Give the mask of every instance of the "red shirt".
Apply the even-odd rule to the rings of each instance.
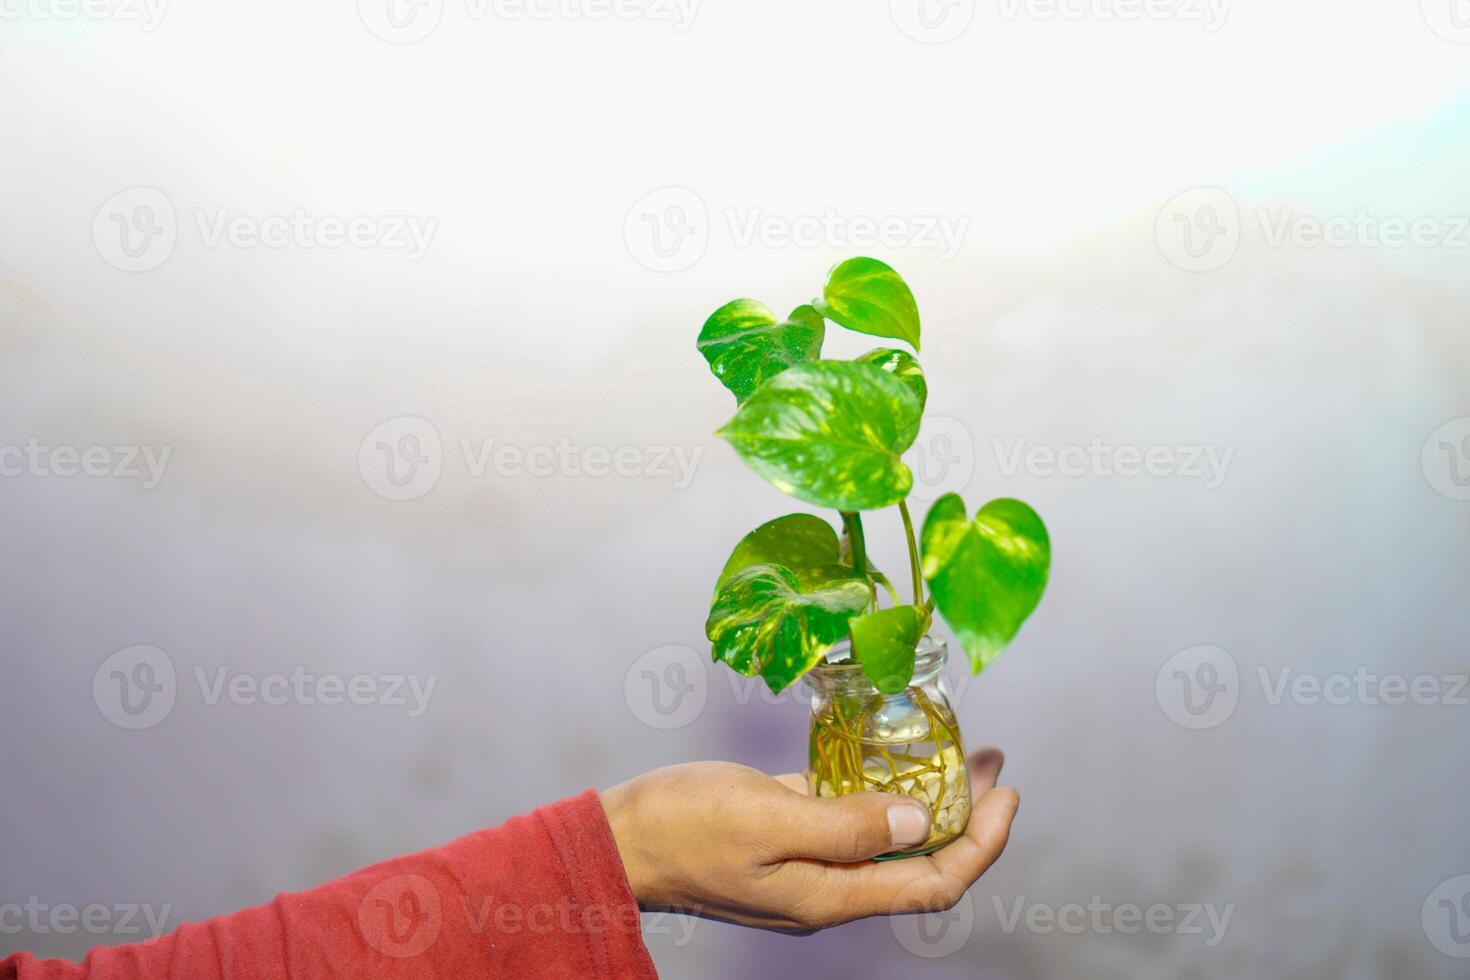
[[[278,895],[270,904],[179,928],[172,933],[140,944],[91,950],[80,965],[58,960],[38,960],[24,952],[0,961],[0,980],[155,980],[308,980],[342,978],[442,978],[455,980],[537,977],[657,978],[642,940],[638,911],[598,795],[590,791],[432,850],[383,862],[306,892]]]

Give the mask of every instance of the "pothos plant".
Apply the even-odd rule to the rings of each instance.
[[[842,539],[827,521],[808,513],[787,514],[758,527],[740,540],[719,575],[706,627],[714,659],[747,676],[759,676],[777,693],[817,666],[844,638],[872,685],[885,694],[902,693],[912,679],[917,648],[938,610],[979,674],[1008,643],[1039,602],[1047,581],[1051,551],[1046,528],[1032,508],[1017,500],[996,498],[971,515],[958,494],[946,494],[931,505],[917,537],[907,502],[914,476],[901,457],[917,438],[929,390],[919,361],[920,319],[914,295],[898,273],[879,260],[859,257],[831,269],[820,297],[781,318],[759,301],[739,298],[717,309],[704,324],[697,345],[715,375],[735,397],[738,410],[718,432],[758,475],[792,497],[839,513]],[[911,600],[907,602],[867,555],[864,515],[896,506],[907,539]],[[858,333],[899,341],[908,347],[880,347],[852,360],[824,359],[822,349],[828,321]],[[880,604],[880,588],[891,604]]]

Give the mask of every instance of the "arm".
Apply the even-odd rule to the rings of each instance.
[[[656,975],[641,938],[638,910],[626,879],[598,796],[590,791],[435,849],[378,864],[307,892],[281,895],[269,904],[196,924],[185,924],[169,935],[141,944],[92,950],[80,965],[56,960],[40,961],[23,953],[0,961],[0,980],[140,980],[171,976],[202,980],[287,980],[291,978],[476,978],[576,976],[651,978]]]
[[[19,955],[0,961],[0,980],[137,980],[179,975],[194,980],[322,978],[559,977],[656,978],[641,938],[638,909],[673,909],[781,931],[806,932],[862,917],[948,908],[999,857],[1019,802],[1014,789],[994,786],[1004,759],[992,748],[970,758],[974,810],[965,836],[933,855],[880,863],[870,858],[927,837],[928,809],[902,797],[869,792],[835,799],[812,799],[799,776],[771,777],[736,764],[700,763],[658,770],[598,794],[588,792],[432,850],[382,863],[308,892],[280,896],[266,906],[188,926],[148,943],[93,950],[80,965]]]

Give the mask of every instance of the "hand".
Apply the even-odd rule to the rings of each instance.
[[[861,793],[830,799],[809,797],[803,775],[769,776],[744,766],[714,761],[658,769],[603,792],[601,797],[635,897],[644,910],[677,910],[780,931],[806,932],[873,915],[949,909],[1002,853],[1020,800],[1014,788],[994,786],[1004,761],[1001,751],[993,748],[977,752],[969,759],[973,810],[965,835],[932,855],[879,862],[871,858],[926,839],[930,820],[926,807],[899,794]]]

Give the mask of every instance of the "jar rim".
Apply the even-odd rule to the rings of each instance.
[[[851,639],[844,639],[833,646],[819,664],[812,668],[809,674],[832,680],[844,679],[863,673],[863,668],[860,662],[838,663],[833,661],[847,659],[851,653]],[[947,659],[947,643],[942,639],[927,634],[920,639],[916,651],[914,677],[919,678],[942,668]]]

